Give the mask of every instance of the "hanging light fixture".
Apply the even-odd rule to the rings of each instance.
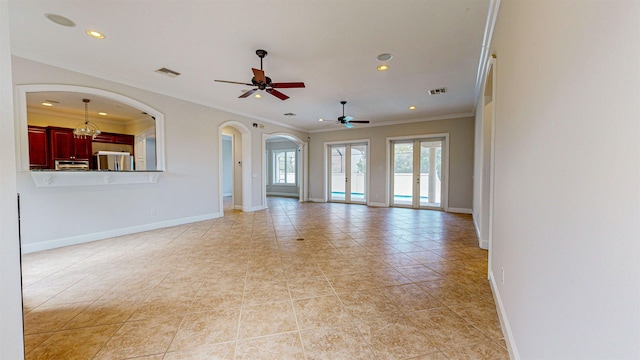
[[[95,139],[101,132],[95,124],[89,122],[88,111],[88,104],[90,101],[90,99],[83,99],[84,104],[85,108],[85,118],[84,116],[85,121],[81,124],[76,127],[73,132],[76,137],[83,138],[92,137],[90,138]]]

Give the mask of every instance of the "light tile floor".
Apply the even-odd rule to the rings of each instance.
[[[478,248],[470,216],[431,211],[394,208],[372,208],[359,205],[299,203],[296,199],[269,198],[269,210],[251,213],[228,210],[222,218],[25,255],[23,261],[26,359],[459,359],[509,359],[487,278],[487,252]]]

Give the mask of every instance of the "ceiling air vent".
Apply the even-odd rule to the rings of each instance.
[[[164,68],[162,68],[155,70],[155,72],[165,75],[169,77],[176,77],[180,75],[180,73],[163,67]]]
[[[429,90],[429,94],[432,95],[437,95],[446,93],[447,89],[446,87],[442,87],[444,88],[440,88]]]
[[[289,113],[285,113],[284,116],[292,117],[297,115],[295,113],[287,112]]]

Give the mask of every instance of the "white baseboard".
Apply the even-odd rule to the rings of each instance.
[[[269,196],[277,196],[288,197],[299,198],[299,193],[291,193],[273,192],[267,192],[266,195]]]
[[[325,200],[320,198],[309,198],[308,200],[311,202],[325,202]]]
[[[261,205],[259,206],[255,206],[251,208],[250,208],[249,212],[260,211],[260,210],[264,210],[265,208],[265,207]]]
[[[371,202],[370,202],[366,205],[374,207],[387,207],[389,206],[385,203]]]
[[[478,243],[479,247],[483,249],[488,250],[489,246],[489,240],[487,239],[482,239],[482,237],[480,233],[480,230],[475,217],[473,217],[473,223],[476,234],[478,239]]]
[[[244,209],[242,205],[233,205],[233,209],[236,210],[244,210]]]
[[[41,251],[67,246],[75,245],[125,235],[185,224],[222,217],[222,213],[213,213],[197,216],[170,220],[116,229],[95,233],[81,235],[44,241],[31,244],[23,244],[21,248],[23,254],[31,253]]]
[[[498,315],[500,321],[501,327],[507,346],[509,354],[509,358],[512,360],[521,360],[517,348],[510,326],[506,312],[504,308],[496,281],[492,271],[490,269],[489,275],[489,279],[492,292],[497,309]]]
[[[472,209],[460,208],[455,208],[449,207],[447,210],[447,212],[456,213],[468,214],[472,214]]]

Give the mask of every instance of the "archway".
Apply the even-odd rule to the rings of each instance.
[[[227,121],[219,126],[218,131],[218,140],[219,168],[222,169],[223,158],[222,153],[223,133],[226,129],[237,132],[234,137],[234,160],[233,169],[238,170],[241,181],[240,189],[234,186],[233,191],[234,195],[233,197],[236,202],[238,197],[241,197],[241,210],[247,212],[252,211],[251,171],[252,167],[251,158],[251,134],[249,128],[237,121]],[[219,207],[220,215],[224,217],[223,204],[223,171],[219,171],[218,191],[219,199]]]
[[[267,149],[267,140],[278,137],[286,139],[296,144],[298,153],[297,169],[299,186],[298,195],[299,202],[307,201],[308,197],[308,144],[296,136],[291,134],[277,132],[279,133],[263,134],[262,143],[262,167],[263,171],[262,178],[262,201],[265,208],[267,207],[267,203],[266,199],[267,195],[268,163],[266,155]]]

